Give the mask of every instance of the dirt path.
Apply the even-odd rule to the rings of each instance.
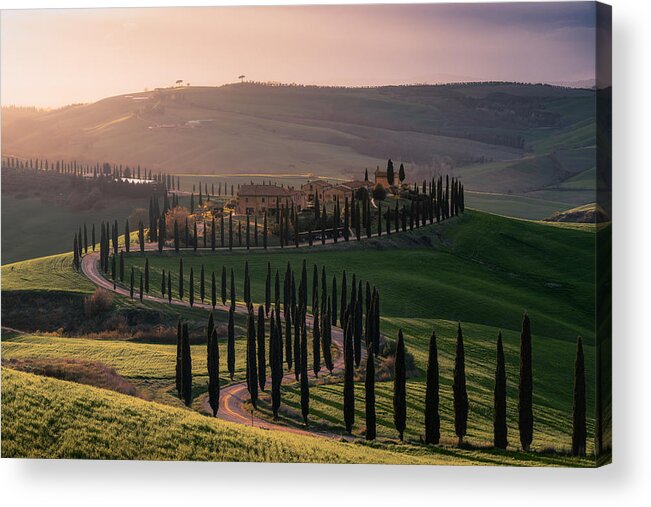
[[[343,437],[344,433],[337,433],[313,430],[275,423],[260,418],[255,414],[246,409],[244,403],[250,399],[245,381],[240,381],[221,388],[219,406],[217,417],[225,421],[272,430],[304,435],[318,436],[338,439]],[[114,287],[113,283],[103,276],[99,268],[99,251],[83,255],[81,266],[82,273],[96,285],[124,296],[130,297],[129,289],[119,286]],[[332,345],[343,352],[343,332],[341,328],[332,326]],[[343,354],[339,353],[334,363],[333,373],[343,372]],[[170,304],[168,299],[149,295],[143,295],[143,300],[152,301],[165,304]],[[283,385],[291,384],[296,382],[294,372],[286,372],[282,380]],[[201,400],[202,410],[208,413],[212,413],[206,394]],[[234,311],[241,315],[248,315],[248,310],[244,304],[238,303]],[[194,306],[211,311],[213,306],[203,303],[195,302]],[[190,306],[188,302],[173,299],[171,304],[188,307]],[[157,244],[150,243],[146,245],[146,250],[150,251],[157,250]],[[227,311],[231,306],[218,304],[216,308]],[[312,325],[313,321],[312,315],[306,315],[307,324]],[[268,376],[267,385],[271,385],[271,380]],[[311,372],[311,378],[315,378]]]

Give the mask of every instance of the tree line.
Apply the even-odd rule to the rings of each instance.
[[[310,396],[309,369],[317,379],[323,366],[332,373],[334,366],[332,358],[332,327],[339,325],[343,335],[343,400],[342,423],[350,435],[355,422],[355,376],[365,356],[365,439],[374,440],[377,436],[375,385],[375,362],[378,355],[381,336],[379,328],[379,293],[367,283],[365,293],[361,282],[353,275],[349,292],[344,271],[339,282],[340,292],[337,291],[337,278],[333,277],[330,292],[324,266],[320,274],[316,265],[312,274],[311,324],[307,318],[309,304],[307,267],[304,261],[298,278],[289,264],[281,287],[279,270],[273,278],[268,264],[265,285],[265,303],[255,307],[251,298],[249,271],[247,262],[243,283],[243,296],[247,309],[246,344],[246,382],[252,405],[257,409],[260,390],[265,392],[268,368],[271,375],[272,414],[277,418],[281,400],[281,388],[284,362],[288,371],[293,371],[300,388],[301,412],[304,424],[309,424]],[[534,435],[532,345],[530,316],[524,314],[520,336],[520,356],[517,405],[519,442],[524,451],[530,450]],[[424,424],[423,443],[437,445],[441,438],[440,397],[440,371],[436,333],[430,335],[423,420]],[[459,322],[457,330],[453,375],[454,432],[460,447],[468,433],[469,401],[466,381],[464,336]],[[501,331],[497,336],[493,396],[493,447],[503,449],[508,447],[506,365]],[[582,340],[578,337],[574,370],[572,455],[585,456],[587,435],[586,420],[585,366]],[[393,422],[401,441],[407,426],[407,354],[403,332],[399,330],[395,349],[393,379]],[[231,270],[231,301],[228,320],[227,359],[229,374],[233,379],[235,364],[234,331],[235,287]],[[208,328],[208,364],[219,356],[218,343],[211,312]],[[218,399],[219,380],[214,380],[212,390],[211,399]],[[307,355],[311,344],[312,364]],[[211,403],[215,415],[219,406]],[[213,371],[219,372],[219,365],[212,367]],[[226,287],[222,282],[222,294]]]

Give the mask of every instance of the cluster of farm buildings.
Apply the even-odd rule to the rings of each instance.
[[[259,215],[269,211],[271,215],[275,212],[277,203],[294,205],[300,211],[305,208],[312,208],[317,198],[320,204],[342,201],[361,188],[366,188],[369,192],[377,185],[381,185],[385,188],[389,188],[387,173],[378,168],[374,174],[374,182],[367,179],[333,183],[323,180],[309,180],[298,188],[282,186],[275,184],[248,184],[239,186],[235,214]]]

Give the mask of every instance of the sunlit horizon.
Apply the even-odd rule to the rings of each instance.
[[[107,97],[171,86],[179,79],[194,86],[217,86],[238,82],[238,76],[245,75],[245,80],[291,84],[357,87],[485,81],[567,84],[594,80],[594,4],[582,2],[568,3],[360,5],[253,7],[13,10],[1,12],[2,105],[56,108],[72,104],[95,102]]]

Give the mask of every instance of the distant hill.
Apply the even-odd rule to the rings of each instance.
[[[596,223],[601,223],[609,221],[610,219],[601,206],[595,203],[590,203],[585,205],[566,210],[561,212],[556,212],[545,221],[556,222]]]
[[[244,83],[219,87],[191,87],[151,91],[111,97],[92,104],[71,106],[51,111],[2,109],[2,154],[23,157],[74,159],[87,162],[108,161],[180,173],[316,173],[329,176],[347,176],[385,164],[387,157],[405,163],[410,179],[417,180],[441,169],[472,173],[480,164],[496,164],[503,177],[525,177],[528,170],[510,169],[522,157],[545,155],[557,150],[582,148],[593,143],[594,92],[590,90],[508,83],[482,83],[364,88],[339,88],[265,85]],[[577,173],[572,167],[556,169],[551,178],[544,176],[534,186],[557,183]],[[472,181],[474,189],[494,189],[487,174]],[[555,164],[543,161],[540,165],[542,171]],[[500,182],[499,189],[508,189]]]

